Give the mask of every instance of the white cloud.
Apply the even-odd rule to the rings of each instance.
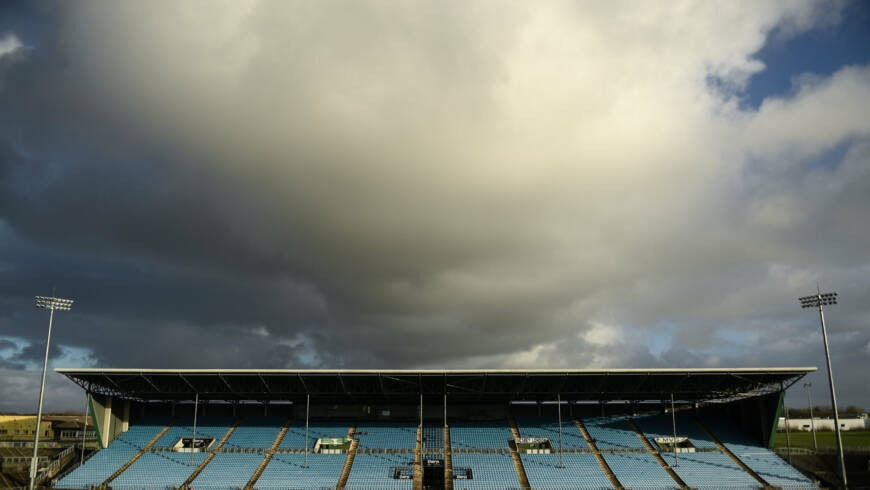
[[[811,203],[774,173],[791,169],[848,138],[870,133],[870,78],[865,68],[846,68],[828,79],[806,84],[794,98],[768,100],[758,112],[739,110],[732,96],[761,65],[753,58],[773,26],[788,22],[792,29],[809,29],[813,3],[756,3],[660,5],[555,3],[507,6],[502,3],[410,8],[354,2],[313,6],[251,2],[228,9],[200,9],[168,1],[156,10],[154,4],[70,5],[65,27],[71,41],[64,48],[84,86],[99,85],[104,104],[115,107],[155,138],[171,140],[197,163],[177,163],[207,172],[224,196],[211,204],[251,259],[281,257],[288,270],[309,270],[309,279],[349,316],[344,322],[381,325],[367,340],[387,342],[395,333],[385,325],[431,324],[441,329],[482,328],[503,321],[501,309],[516,310],[514,330],[525,322],[535,324],[534,334],[515,334],[513,349],[555,340],[605,307],[618,307],[634,298],[612,295],[646,279],[655,285],[665,273],[715,278],[728,264],[781,262],[781,252],[793,246],[776,235],[800,229]],[[762,161],[765,173],[757,177],[745,170],[754,161]],[[711,76],[734,88],[725,92],[710,89]],[[655,324],[675,311],[672,301],[662,316],[645,319]],[[634,310],[649,306],[641,296]]]
[[[11,33],[7,33],[0,38],[0,58],[13,53],[19,49],[23,46],[20,40],[15,34]]]
[[[619,327],[596,322],[593,322],[590,329],[581,334],[584,341],[595,346],[610,346],[624,342],[624,331]]]

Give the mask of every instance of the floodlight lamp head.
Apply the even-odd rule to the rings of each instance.
[[[62,311],[69,311],[74,300],[53,297],[35,296],[37,308]]]
[[[806,297],[799,298],[802,308],[817,307],[819,304],[819,300],[817,296],[812,296]]]
[[[837,300],[838,293],[833,292],[831,293],[820,293],[815,295],[802,297],[799,300],[803,308],[815,307],[838,304],[838,298]]]

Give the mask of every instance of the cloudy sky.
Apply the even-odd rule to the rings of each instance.
[[[33,307],[34,294],[74,298],[73,311],[56,316],[51,365],[57,367],[238,368],[585,368],[816,366],[814,397],[825,401],[824,355],[817,314],[800,308],[796,298],[821,288],[840,292],[841,303],[827,312],[840,403],[870,406],[870,59],[870,8],[866,2],[723,2],[287,1],[232,0],[224,2],[2,2],[0,24],[0,410],[35,411],[48,314]],[[69,381],[50,374],[47,408],[81,408],[83,396]],[[795,387],[789,402],[802,407],[806,393]]]

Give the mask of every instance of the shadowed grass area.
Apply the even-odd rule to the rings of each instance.
[[[848,431],[842,433],[843,447],[870,447],[870,431]],[[808,432],[790,432],[791,447],[807,448],[812,449],[812,433]],[[835,436],[835,432],[816,432],[818,448],[836,447]],[[775,439],[774,447],[786,447],[786,436],[785,432],[777,432]]]

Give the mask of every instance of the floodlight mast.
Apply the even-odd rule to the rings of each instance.
[[[33,490],[37,473],[38,459],[38,448],[44,393],[47,364],[49,356],[50,342],[53,320],[53,315],[55,310],[62,311],[69,311],[74,300],[54,297],[35,296],[36,308],[46,309],[50,310],[49,326],[46,343],[46,347],[41,382],[33,450],[30,472],[29,490]]]
[[[844,459],[840,426],[832,371],[823,308],[824,305],[836,305],[838,302],[836,292],[830,293],[821,293],[817,285],[817,294],[799,298],[802,308],[808,308],[813,307],[818,308],[823,335],[823,340],[825,351],[832,405],[837,445],[840,470],[844,488],[848,488]]]
[[[811,394],[812,382],[807,382],[802,385],[807,389],[810,422],[813,439],[813,450],[816,451],[818,450],[817,446],[816,433],[814,425],[814,420],[812,399]]]

